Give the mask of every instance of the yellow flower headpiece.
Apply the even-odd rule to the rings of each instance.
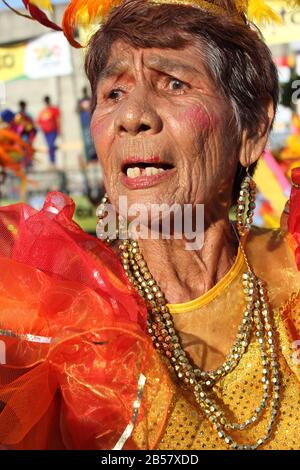
[[[74,38],[74,32],[78,26],[83,26],[88,27],[97,24],[97,27],[104,23],[106,18],[113,8],[118,6],[125,0],[71,0],[65,11],[62,23],[62,27],[52,22],[44,11],[52,12],[52,7],[51,0],[23,0],[23,2],[28,14],[23,14],[17,11],[9,5],[8,1],[2,0],[8,7],[16,13],[27,18],[33,19],[38,21],[42,24],[56,30],[62,30],[72,46],[77,47],[82,47]],[[232,2],[235,11],[231,12],[212,0],[147,0],[153,4],[161,4],[166,3],[170,4],[187,5],[207,11],[217,15],[232,15],[238,19],[246,18],[249,21],[258,24],[269,22],[282,22],[281,17],[263,0],[236,0]],[[285,0],[285,4],[289,7],[300,7],[300,0]]]

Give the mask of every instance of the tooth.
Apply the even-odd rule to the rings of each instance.
[[[166,171],[162,168],[159,168],[159,171],[160,173]]]
[[[151,176],[156,174],[159,173],[159,169],[154,167],[146,167],[146,174],[147,176]]]
[[[135,167],[134,170],[134,177],[139,177],[141,174],[141,169],[139,167]]]
[[[127,176],[131,178],[134,178],[139,177],[141,172],[140,173],[140,169],[139,167],[135,167],[133,168],[128,168],[127,171]]]

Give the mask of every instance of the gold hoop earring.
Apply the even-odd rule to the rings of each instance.
[[[120,238],[120,233],[122,233],[122,240],[127,234],[127,225],[124,218],[120,215],[117,216],[117,220],[115,225],[117,228],[111,234],[109,231],[105,231],[107,224],[104,219],[108,213],[108,205],[111,205],[107,193],[105,193],[101,200],[99,205],[96,210],[96,213],[98,220],[96,227],[96,233],[97,237],[109,246],[116,240]]]
[[[256,192],[256,186],[255,182],[252,177],[249,173],[249,166],[246,170],[247,176],[242,180],[239,196],[237,203],[237,210],[236,214],[237,222],[237,229],[240,236],[241,237],[245,236],[250,231],[253,220],[254,211],[256,206],[255,202]]]
[[[101,200],[99,205],[96,210],[96,213],[98,220],[96,227],[96,234],[99,239],[109,246],[118,238],[119,234],[119,232],[117,228],[114,234],[107,235],[109,233],[104,230],[106,225],[104,219],[108,213],[107,208],[107,204],[110,204],[109,198],[107,193],[105,193]]]

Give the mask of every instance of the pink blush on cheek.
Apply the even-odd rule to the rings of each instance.
[[[94,117],[91,121],[90,127],[90,131],[92,139],[98,155],[104,155],[108,154],[114,141],[115,136],[114,135],[113,126],[111,121],[107,119],[100,118]]]
[[[217,123],[217,120],[215,114],[209,115],[203,107],[198,105],[194,105],[179,114],[179,121],[183,123],[188,121],[192,123],[196,127],[202,128],[203,129],[214,128]]]
[[[91,135],[93,139],[97,139],[97,135],[101,135],[104,127],[105,127],[105,123],[103,120],[99,121],[100,120],[93,120],[92,119],[90,128],[91,130]]]
[[[101,142],[101,145],[111,145],[115,138],[114,125],[114,121],[109,117],[100,117],[94,116],[91,121],[90,128],[92,139],[97,147],[97,143]]]

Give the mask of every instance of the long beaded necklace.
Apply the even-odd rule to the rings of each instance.
[[[137,241],[130,238],[122,241],[119,247],[121,259],[125,272],[132,284],[143,298],[146,304],[148,312],[148,332],[152,339],[154,346],[167,358],[179,380],[192,389],[196,401],[204,414],[212,424],[218,435],[231,449],[240,450],[255,450],[269,439],[279,410],[280,396],[279,366],[275,346],[271,313],[267,291],[265,283],[255,275],[249,263],[242,243],[238,241],[248,270],[242,276],[243,289],[246,303],[243,319],[233,346],[223,365],[212,371],[204,371],[194,366],[182,346],[164,295],[157,283],[152,276],[142,255]],[[262,380],[263,396],[259,405],[253,412],[251,417],[242,423],[230,422],[220,408],[212,389],[216,382],[237,367],[251,340],[253,334],[259,343],[262,369]],[[252,444],[239,444],[230,436],[230,431],[242,431],[252,424],[256,423],[267,407],[270,401],[271,413],[264,435]]]

